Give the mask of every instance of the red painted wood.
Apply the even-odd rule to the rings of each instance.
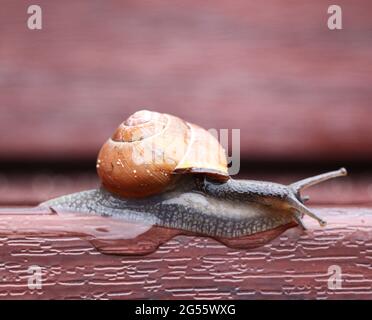
[[[1,220],[0,229],[0,234],[8,236],[12,238],[22,237],[26,238],[35,236],[42,237],[77,236],[89,242],[102,253],[107,254],[115,254],[127,256],[132,255],[146,255],[155,252],[159,246],[180,235],[193,236],[204,236],[197,233],[176,229],[145,225],[140,223],[133,223],[117,218],[109,218],[98,215],[91,215],[63,212],[57,212],[37,206],[39,207],[28,207],[0,208],[0,216]],[[288,229],[298,225],[294,222],[273,229],[247,236],[235,238],[213,237],[216,240],[231,248],[244,249],[249,249],[259,247],[271,241]]]
[[[95,157],[100,146],[119,123],[131,113],[143,107],[172,113],[208,128],[237,128],[241,130],[242,157],[249,159],[288,159],[295,160],[354,159],[372,160],[372,128],[370,124],[372,71],[372,44],[370,40],[372,3],[368,0],[338,1],[343,10],[344,30],[331,32],[326,26],[328,3],[323,1],[220,1],[137,1],[37,1],[43,10],[43,31],[31,31],[26,28],[27,8],[29,1],[2,0],[0,14],[0,158],[24,160],[53,158],[76,159],[83,157]]]
[[[291,228],[274,240],[259,248],[246,250],[231,249],[209,238],[179,236],[162,245],[155,253],[139,257],[129,256],[105,255],[96,250],[87,239],[81,239],[81,233],[62,233],[54,231],[47,236],[41,232],[56,223],[57,216],[48,214],[30,214],[21,216],[2,212],[0,222],[0,247],[2,259],[0,266],[0,298],[7,299],[91,298],[114,299],[148,298],[167,299],[251,299],[257,298],[286,299],[334,299],[338,298],[355,299],[372,299],[372,287],[371,251],[372,245],[372,210],[367,208],[317,208],[316,212],[329,222],[326,228],[321,228],[309,218],[304,220],[309,229],[306,233],[299,228]],[[102,233],[100,217],[71,217],[59,226],[59,230],[88,230],[96,234]],[[42,272],[42,289],[29,289],[27,285],[29,277],[28,268],[33,265],[41,266]],[[331,274],[331,266],[341,267],[341,289],[332,289],[328,284]],[[106,227],[117,234],[127,235],[133,229],[123,228],[123,224],[112,221],[106,223]]]

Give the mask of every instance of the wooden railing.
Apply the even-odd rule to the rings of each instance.
[[[311,299],[335,299],[339,298],[356,299],[372,299],[372,209],[344,208],[324,208],[315,209],[329,223],[323,229],[313,221],[305,219],[308,230],[304,231],[298,227],[288,229],[271,241],[266,241],[261,247],[253,249],[231,249],[213,239],[194,236],[177,236],[162,244],[152,254],[131,256],[106,254],[101,251],[114,252],[112,246],[120,249],[120,242],[111,241],[131,236],[131,225],[96,216],[71,216],[62,218],[54,214],[26,210],[16,213],[9,209],[2,209],[0,216],[0,297],[22,299],[28,298],[47,299],[53,298],[166,299]],[[105,229],[111,230],[110,240],[106,246],[94,241],[102,237]],[[157,246],[158,238],[153,238],[153,245]],[[35,286],[39,279],[40,287]]]

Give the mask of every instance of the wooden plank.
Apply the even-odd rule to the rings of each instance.
[[[177,4],[172,1],[132,1],[78,2],[70,0],[61,2],[37,1],[43,9],[43,31],[30,31],[26,27],[28,1],[2,0],[0,14],[0,105],[0,159],[19,159],[76,159],[82,157],[94,158],[100,146],[120,122],[133,112],[143,107],[172,113],[208,128],[241,128],[242,157],[250,159],[310,160],[341,159],[372,159],[372,128],[369,115],[372,96],[372,44],[370,39],[372,3],[368,0],[338,1],[343,11],[344,30],[331,32],[326,26],[328,3],[320,0],[308,1],[271,0],[263,2],[251,1],[189,1]]]
[[[103,217],[70,217],[63,222],[57,215],[24,211],[21,215],[2,210],[0,222],[0,248],[1,252],[0,271],[0,297],[20,299],[31,298],[45,299],[54,298],[96,298],[121,299],[144,298],[173,299],[246,299],[262,298],[281,299],[334,299],[338,298],[355,299],[372,299],[372,208],[319,208],[315,211],[329,222],[326,228],[321,228],[311,220],[304,219],[309,229],[305,232],[298,228],[289,229],[272,241],[259,248],[246,250],[231,249],[209,238],[179,236],[160,246],[156,252],[145,256],[122,256],[101,254],[87,239],[83,240],[76,232],[61,233],[60,230],[89,230],[97,235]],[[28,268],[33,265],[41,266],[42,272],[42,289],[29,289],[27,285],[29,277]],[[341,269],[341,288],[336,289],[328,284],[334,267]],[[120,223],[106,219],[104,223],[108,229],[115,230],[116,236],[126,234],[131,230],[120,228]],[[53,232],[46,236],[45,230],[57,227]]]

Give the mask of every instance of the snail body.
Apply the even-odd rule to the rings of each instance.
[[[146,111],[141,111],[134,114],[116,130],[114,134],[105,144],[100,151],[97,162],[97,170],[102,182],[101,188],[64,196],[42,203],[41,206],[46,206],[57,212],[70,211],[109,216],[142,223],[189,231],[208,236],[231,238],[250,235],[286,225],[294,221],[303,226],[301,219],[304,215],[311,216],[324,226],[325,222],[306,207],[299,192],[305,188],[328,179],[346,174],[346,170],[342,169],[302,180],[287,186],[278,183],[248,180],[235,180],[228,176],[226,156],[223,149],[212,135],[204,129],[173,116]],[[151,161],[142,161],[146,151]],[[153,161],[157,156],[159,161]]]

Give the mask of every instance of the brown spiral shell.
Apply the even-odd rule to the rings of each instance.
[[[110,139],[102,147],[97,158],[97,171],[104,187],[108,190],[121,196],[133,198],[144,197],[162,192],[175,181],[176,174],[197,173],[202,173],[220,180],[227,180],[229,176],[227,170],[227,163],[225,151],[212,134],[199,126],[186,122],[179,118],[171,115],[144,110],[136,112],[132,115],[118,127]]]

